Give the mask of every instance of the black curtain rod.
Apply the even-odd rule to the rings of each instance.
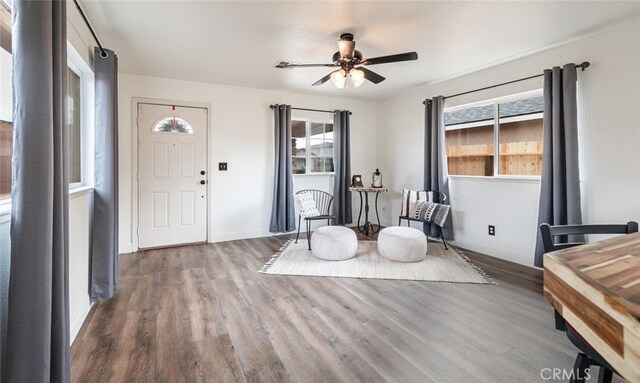
[[[105,51],[92,27],[91,26],[88,20],[80,6],[77,0],[74,0],[75,5],[92,35],[98,46],[101,52],[100,56],[104,58],[108,57],[108,52]]]
[[[444,97],[444,99],[447,99],[464,95],[477,92],[486,90],[514,83],[524,81],[535,78],[540,77],[544,75],[544,73],[534,75],[523,78],[518,79],[502,83],[481,88],[476,89]],[[580,64],[576,64],[576,68],[580,68],[583,71],[590,66],[590,62],[586,61]],[[426,101],[423,101],[423,104],[426,104]]]
[[[323,110],[316,109],[300,108],[293,107],[290,109],[295,110],[307,111],[316,112],[331,113],[331,114],[335,113],[335,111]],[[270,105],[270,108],[273,109],[277,106],[275,105]],[[352,112],[349,111],[349,115],[352,115]]]

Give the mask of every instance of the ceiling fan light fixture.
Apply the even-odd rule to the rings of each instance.
[[[336,68],[333,71],[327,74],[319,80],[312,84],[312,86],[319,86],[331,80],[336,87],[341,89],[361,86],[365,81],[369,81],[377,85],[386,78],[368,69],[367,66],[417,60],[419,55],[415,52],[411,52],[368,58],[364,60],[361,52],[355,49],[356,44],[352,33],[342,33],[338,42],[338,51],[333,54],[331,63],[321,64],[299,64],[282,61],[276,64],[276,68],[292,68],[297,67],[301,68],[322,67]]]
[[[333,73],[332,73],[330,78],[333,83],[337,88],[342,89],[344,88],[346,84],[347,74],[345,70],[341,69],[337,71]]]
[[[358,69],[352,69],[349,71],[349,75],[351,79],[351,80],[356,88],[362,85],[365,81],[365,75],[363,71]]]

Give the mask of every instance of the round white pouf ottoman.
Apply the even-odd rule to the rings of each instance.
[[[380,255],[384,258],[392,261],[405,262],[417,262],[424,259],[428,250],[426,237],[423,232],[414,228],[397,226],[385,228],[378,233],[378,250]]]
[[[357,249],[357,238],[355,232],[348,228],[340,226],[323,226],[312,232],[311,241],[312,254],[316,257],[325,260],[331,260],[333,261],[351,259],[356,253]]]

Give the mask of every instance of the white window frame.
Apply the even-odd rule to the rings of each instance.
[[[81,178],[79,182],[69,182],[69,189],[73,189],[84,186],[84,178],[83,171],[85,166],[84,162],[85,158],[83,145],[84,130],[85,124],[83,120],[84,115],[83,100],[84,96],[84,92],[82,84],[84,75],[82,73],[74,63],[68,58],[68,68],[79,77],[80,81],[80,119],[79,123],[80,129],[80,179]]]
[[[9,198],[2,200],[0,200],[0,216],[7,214],[11,211],[11,202],[12,200],[9,196]],[[12,5],[10,1],[6,0],[0,0],[0,6],[1,6],[11,13],[12,9],[11,5]],[[13,124],[13,118],[12,117],[10,122]],[[14,53],[12,52],[8,52],[12,55]]]
[[[81,181],[68,184],[70,191],[74,192],[93,188],[93,183],[94,127],[94,72],[75,49],[69,41],[67,44],[68,55],[67,66],[80,77],[80,97],[81,103],[80,120],[81,142],[80,146],[81,154]]]
[[[305,121],[305,136],[306,148],[310,148],[310,127],[312,123],[323,124],[333,124],[333,120],[319,120],[306,118],[292,117],[291,120],[294,121]],[[306,153],[305,162],[306,160],[305,173],[303,174],[293,174],[293,176],[300,176],[304,177],[311,176],[333,176],[336,172],[310,172],[310,167],[311,151],[306,149]],[[298,157],[302,157],[292,155],[292,159]],[[334,134],[334,146],[336,138]],[[334,171],[335,169],[335,161],[334,163]],[[335,157],[331,157],[335,160]],[[335,133],[335,126],[334,131]]]
[[[503,118],[501,122],[499,115],[499,104],[506,103],[543,95],[543,89],[536,89],[536,90],[474,102],[445,108],[444,113],[475,107],[493,105],[494,107],[494,115],[493,124],[489,120],[453,125],[449,127],[445,126],[445,131],[449,131],[468,128],[493,125],[494,133],[493,176],[464,175],[449,175],[449,177],[489,179],[514,179],[539,181],[542,177],[538,175],[507,175],[499,174],[500,158],[499,148],[500,138],[500,122],[505,123],[539,119],[543,119],[543,113],[537,113],[526,115]]]
[[[69,185],[70,194],[82,193],[92,189],[93,185],[94,123],[94,73],[90,67],[69,41],[67,41],[67,56],[68,54],[67,66],[80,76],[81,84],[81,174],[82,182],[74,183]],[[8,214],[11,210],[12,202],[12,198],[0,201],[0,215]],[[3,0],[1,5],[11,10],[11,4],[7,1]]]

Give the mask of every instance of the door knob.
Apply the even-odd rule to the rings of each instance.
[[[203,185],[207,182],[205,180],[201,180],[200,183],[202,185]]]
[[[203,169],[200,173],[201,175],[205,175],[205,171]]]

